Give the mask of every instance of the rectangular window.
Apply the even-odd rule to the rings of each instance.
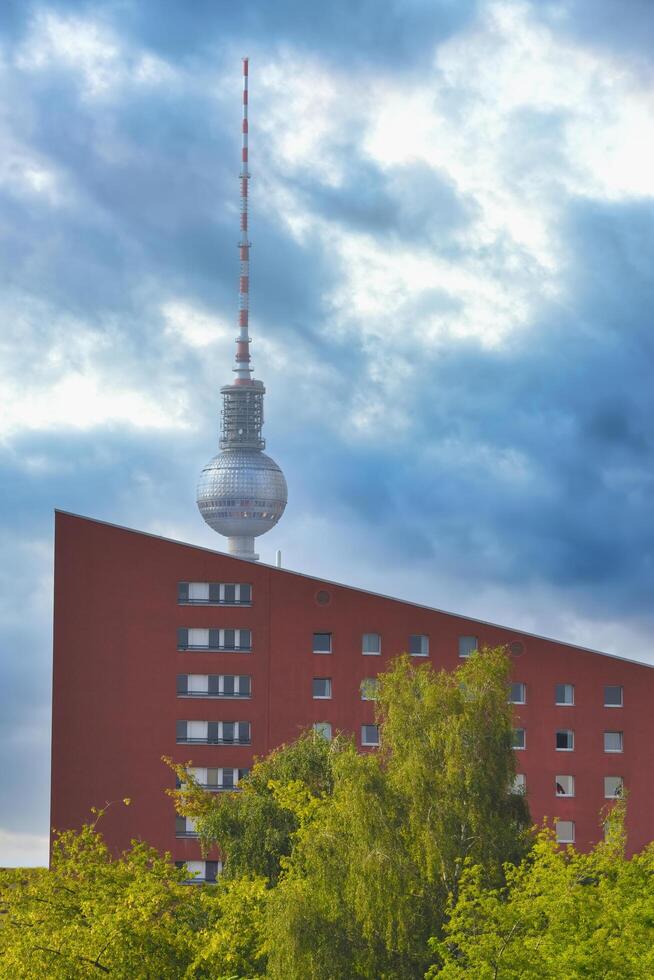
[[[561,706],[569,706],[574,705],[574,685],[570,684],[557,684],[555,687],[555,704]]]
[[[557,730],[555,736],[555,746],[557,751],[572,751],[574,748],[574,732],[571,730]]]
[[[558,843],[574,843],[575,837],[575,825],[573,821],[563,821],[561,820],[556,822],[556,839]]]
[[[518,728],[513,730],[513,736],[512,747],[517,750],[521,750],[526,748],[526,730],[522,728]]]
[[[459,657],[465,658],[469,656],[478,649],[478,638],[475,636],[459,636],[458,641],[458,653]]]
[[[330,678],[313,678],[312,685],[312,697],[315,699],[330,699],[332,696],[332,682]]]
[[[365,701],[373,701],[377,699],[378,682],[376,678],[367,678],[362,681],[360,686],[361,694],[361,699]]]
[[[412,656],[429,656],[429,635],[413,634],[409,638],[409,654]]]
[[[519,704],[526,704],[526,684],[519,682],[512,682],[510,688],[510,703]]]
[[[219,744],[249,744],[251,739],[250,722],[236,722],[202,721],[176,721],[176,739],[178,743]]]
[[[361,725],[361,746],[379,746],[379,726],[375,725]]]
[[[381,651],[381,636],[376,633],[364,633],[362,636],[362,653],[365,655],[380,655]]]
[[[575,778],[571,775],[555,775],[555,795],[558,797],[574,797],[575,793]]]
[[[619,753],[623,751],[623,732],[608,732],[604,732],[604,752]]]
[[[180,628],[177,632],[177,645],[179,650],[201,650],[235,652],[244,651],[249,652],[251,648],[251,631],[247,629],[191,628]]]
[[[219,698],[236,698],[249,697],[251,692],[251,678],[247,675],[206,675],[186,674],[177,676],[177,696]]]
[[[326,722],[317,722],[313,724],[313,728],[316,733],[327,740],[331,740],[332,736],[332,727],[330,723]]]
[[[178,695],[186,694],[188,689],[188,680],[187,675],[183,674],[184,675],[177,675],[177,681],[176,690]]]
[[[623,707],[623,690],[622,686],[605,686],[604,691],[604,706],[609,707]]]
[[[182,861],[176,861],[175,866],[180,869],[185,868],[187,872],[186,884],[190,884],[215,883],[218,875],[222,872],[222,862],[216,861],[191,860],[186,862]]]
[[[618,776],[604,776],[604,797],[607,799],[617,799],[622,795],[623,785],[622,777]]]
[[[332,633],[313,633],[313,652],[320,654],[332,654]]]
[[[200,675],[192,674],[188,676],[188,692],[190,695],[201,696],[207,696],[209,687],[208,682],[208,675]]]
[[[175,829],[176,837],[193,837],[198,836],[194,819],[189,817],[176,816],[175,821]]]
[[[250,584],[238,583],[181,582],[179,582],[177,594],[179,604],[200,605],[250,605],[252,598],[252,588]]]
[[[526,792],[526,775],[522,773],[517,773],[514,778],[512,788],[512,792],[515,794],[519,794],[524,795]]]

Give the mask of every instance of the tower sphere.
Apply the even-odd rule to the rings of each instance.
[[[197,504],[204,520],[214,530],[230,539],[230,552],[245,557],[253,557],[253,539],[271,529],[281,518],[287,502],[287,486],[285,478],[277,463],[260,450],[240,449],[227,449],[212,458],[202,470],[197,489]]]

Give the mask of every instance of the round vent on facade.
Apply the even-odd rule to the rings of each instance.
[[[316,599],[317,603],[321,605],[325,605],[329,604],[331,600],[331,596],[329,592],[325,590],[319,590],[316,595]]]
[[[517,657],[523,654],[525,649],[523,641],[515,641],[510,644],[509,649],[511,656]]]

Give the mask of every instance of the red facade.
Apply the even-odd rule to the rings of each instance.
[[[516,726],[525,730],[525,749],[517,751],[518,771],[524,774],[532,816],[537,823],[545,816],[573,822],[575,846],[585,850],[601,838],[600,812],[605,805],[605,777],[621,777],[629,795],[628,829],[630,850],[638,850],[654,838],[654,782],[651,777],[654,671],[648,666],[233,557],[213,551],[59,512],[56,518],[52,780],[51,826],[61,829],[78,827],[89,818],[90,808],[111,803],[101,828],[116,851],[140,837],[179,860],[200,859],[198,841],[176,836],[174,807],[164,790],[174,785],[173,773],[160,761],[164,754],[199,767],[240,769],[316,722],[329,722],[334,730],[353,732],[361,745],[361,726],[374,724],[374,704],[361,698],[360,683],[384,669],[390,658],[408,649],[410,636],[428,636],[429,655],[414,660],[453,670],[460,664],[459,637],[476,637],[480,646],[509,645],[513,652],[514,680],[526,685],[526,704],[516,706]],[[180,743],[178,721],[214,722],[250,722],[250,745]],[[251,586],[251,603],[213,604],[179,602],[179,583],[243,584]],[[178,677],[250,677],[250,696],[233,697],[178,694]],[[181,649],[202,634],[178,632],[212,629],[213,646],[234,648],[231,629],[251,638],[251,651]],[[574,776],[574,797],[557,797],[555,783],[558,775]],[[313,678],[331,679],[331,699],[313,698]],[[381,637],[381,654],[362,654],[363,634]],[[313,653],[315,633],[331,634],[331,653]],[[574,705],[556,705],[556,686],[572,685]],[[571,751],[556,748],[557,730],[575,733]],[[605,751],[605,733],[620,733],[620,740],[622,751]],[[606,688],[619,689],[622,706],[605,707]],[[118,802],[131,797],[129,808]]]

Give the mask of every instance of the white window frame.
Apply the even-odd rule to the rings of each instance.
[[[575,684],[564,683],[555,685],[555,706],[559,706],[570,707],[575,706]],[[572,697],[572,701],[561,701],[557,700],[556,695],[556,687],[561,686],[567,689],[570,689]]]
[[[361,745],[364,747],[378,747],[380,744],[379,730],[379,726],[374,724],[363,724],[360,731]],[[365,741],[364,730],[368,728],[376,728],[377,732],[377,739],[375,742]]]
[[[361,649],[362,655],[369,656],[380,656],[382,647],[382,638],[381,634],[373,632],[362,633],[361,644]],[[364,649],[367,637],[377,637],[378,641],[378,649],[370,651]]]
[[[604,731],[603,736],[604,752],[610,754],[621,754],[624,750],[624,733],[621,731]],[[619,735],[620,747],[618,748],[606,748],[606,735]]]
[[[559,752],[570,752],[574,751],[575,743],[575,735],[574,730],[566,729],[557,729],[555,732],[555,750]],[[568,747],[563,748],[556,745],[557,736],[561,733],[565,733],[571,735],[571,742],[572,744]]]
[[[312,635],[312,641],[313,653],[317,655],[331,655],[333,652],[333,634],[329,631],[314,631]],[[329,636],[329,650],[315,650],[315,635],[324,636]]]
[[[458,656],[463,659],[467,659],[475,652],[479,650],[479,640],[478,636],[472,635],[460,635],[458,638]],[[466,650],[466,652],[462,652],[462,647],[470,645],[466,644],[462,641],[474,641],[474,646]]]
[[[611,800],[619,799],[622,795],[624,787],[624,781],[622,776],[604,776],[604,798]],[[618,791],[610,795],[607,791],[607,780],[617,780],[616,790]]]
[[[313,677],[312,680],[312,698],[316,700],[332,700],[332,678],[319,677]],[[313,693],[313,683],[316,681],[321,681],[326,682],[328,693],[321,695],[317,695]]]
[[[558,798],[575,798],[575,775],[555,775],[555,796]],[[559,793],[557,789],[557,785],[564,787],[564,781],[568,781],[569,779],[571,791],[567,792]]]
[[[604,698],[604,707],[612,709],[615,708],[623,708],[624,704],[624,689],[622,685],[605,685]],[[606,698],[606,689],[610,687],[619,689],[620,693],[620,704],[611,704],[607,703]]]
[[[521,700],[513,700],[513,692],[511,689],[510,694],[509,703],[520,705],[523,705],[527,703],[527,687],[526,683],[522,682],[511,682],[511,686],[515,685],[519,685],[521,689]]]
[[[420,653],[410,652],[410,656],[415,657],[429,657],[430,638],[428,634],[410,634],[410,641],[412,637],[418,638],[420,641]],[[408,645],[411,646],[411,641]]]
[[[526,774],[522,773],[516,773],[512,785],[512,792],[515,794],[526,794],[527,782]]]
[[[332,740],[332,725],[328,722],[323,721],[319,722],[313,722],[313,730],[322,737],[329,741]]]
[[[570,820],[560,820],[556,822],[556,842],[560,844],[574,844],[575,840],[575,822]],[[559,835],[559,827],[568,826],[571,828],[570,835],[565,837]]]
[[[514,737],[518,732],[522,732],[523,740],[523,745],[516,745],[512,744],[513,751],[522,751],[526,749],[527,735],[526,728],[514,728],[513,731]]]

